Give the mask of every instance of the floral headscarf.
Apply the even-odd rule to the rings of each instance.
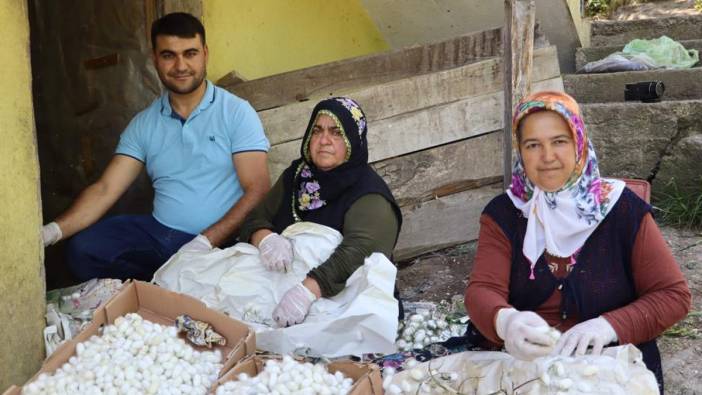
[[[624,181],[601,178],[594,148],[587,135],[577,102],[570,96],[561,92],[544,91],[532,94],[524,99],[516,108],[512,124],[513,167],[511,184],[507,192],[515,207],[519,209],[527,219],[527,229],[523,244],[523,253],[531,265],[530,279],[534,278],[534,266],[544,250],[555,257],[571,257],[571,264],[575,264],[578,252],[588,238],[610,211],[619,198],[625,186]],[[520,122],[528,115],[540,111],[552,111],[560,115],[568,124],[575,146],[576,163],[574,170],[563,186],[558,191],[552,192],[543,191],[531,182],[527,177],[519,150],[518,131]]]
[[[351,183],[355,182],[357,175],[356,169],[366,165],[368,161],[368,154],[366,137],[367,129],[367,123],[365,115],[358,104],[354,100],[344,97],[334,97],[320,102],[314,109],[304,137],[301,152],[302,159],[297,166],[295,177],[298,187],[295,192],[293,214],[297,217],[297,212],[315,210],[325,206],[328,200],[334,198]],[[326,115],[332,118],[341,132],[346,148],[345,161],[338,167],[326,172],[317,169],[312,160],[309,150],[313,127],[320,115]]]

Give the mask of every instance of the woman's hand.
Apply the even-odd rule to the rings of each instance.
[[[268,270],[273,271],[287,272],[291,267],[293,259],[293,250],[291,242],[286,238],[276,233],[271,232],[261,240],[258,246],[259,249],[261,262]]]
[[[281,300],[274,310],[272,315],[277,324],[281,327],[285,327],[298,324],[303,322],[310,309],[311,304],[317,299],[316,295],[301,283],[299,283],[285,293]]]
[[[553,353],[555,355],[559,354],[565,356],[569,356],[575,352],[575,355],[584,355],[591,344],[592,346],[592,355],[600,355],[603,347],[613,342],[617,341],[617,335],[614,329],[605,318],[601,317],[588,320],[580,323],[574,326],[563,334],[557,343]]]
[[[549,354],[553,347],[554,341],[552,337],[548,335],[549,326],[547,322],[536,313],[529,311],[519,311],[513,308],[503,308],[498,311],[495,325],[498,336],[504,340],[505,348],[508,353],[517,359],[529,361]]]

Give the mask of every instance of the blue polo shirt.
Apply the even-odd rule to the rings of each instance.
[[[169,227],[192,234],[197,234],[222,218],[243,194],[233,163],[232,154],[249,151],[268,151],[269,143],[264,133],[262,125],[255,111],[248,102],[207,81],[207,89],[201,102],[186,119],[182,119],[171,107],[167,92],[132,119],[120,138],[116,153],[129,156],[144,163],[154,189],[153,216],[160,222]]]

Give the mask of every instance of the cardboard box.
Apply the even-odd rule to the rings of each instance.
[[[379,367],[374,364],[367,364],[350,361],[335,361],[328,364],[327,369],[332,373],[339,371],[347,377],[352,378],[354,383],[348,395],[383,395],[382,378]],[[264,364],[267,359],[257,355],[253,355],[246,358],[237,363],[234,367],[220,378],[212,389],[213,394],[217,387],[229,381],[237,381],[240,374],[245,373],[251,377],[253,377],[263,370]]]
[[[136,312],[146,320],[165,325],[174,325],[175,318],[182,314],[187,314],[195,319],[210,323],[216,331],[227,339],[227,345],[212,347],[221,351],[224,365],[220,372],[220,377],[232,369],[234,365],[242,359],[255,353],[255,333],[246,325],[222,313],[207,308],[203,302],[186,295],[170,291],[149,283],[138,281],[131,281],[126,283],[119,292],[95,311],[92,322],[74,338],[62,344],[43,364],[41,368],[28,382],[33,381],[40,373],[52,373],[64,364],[69,358],[75,354],[76,344],[87,340],[94,335],[99,335],[99,330],[102,326],[112,324],[115,319],[128,313]],[[18,395],[22,392],[20,388],[13,386],[2,395]],[[198,350],[207,350],[207,347],[199,347],[191,345]]]

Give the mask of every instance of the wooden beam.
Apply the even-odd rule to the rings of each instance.
[[[472,97],[437,105],[375,121],[369,121],[368,147],[370,163],[414,152],[502,129],[502,107],[504,103],[502,91]],[[301,140],[297,139],[272,146],[269,155],[269,169],[273,181],[277,178],[293,159],[298,158]],[[562,90],[562,79],[558,77],[537,83],[539,89],[551,89]]]
[[[494,184],[454,194],[426,202],[416,206],[406,206],[402,208],[403,220],[402,228],[394,254],[395,260],[402,260],[429,251],[475,240],[479,232],[479,219],[483,209],[491,199],[503,192],[500,181]]]
[[[190,14],[201,20],[203,15],[202,10],[202,0],[157,0],[159,7],[159,17],[170,13],[177,12],[185,12]]]
[[[386,181],[398,203],[401,207],[415,205],[437,198],[502,181],[502,133],[499,131],[473,138],[457,141],[453,143],[374,163],[372,166],[381,177]]]
[[[375,85],[420,74],[430,73],[457,67],[482,59],[499,55],[501,43],[501,29],[497,28],[466,35],[437,43],[422,45],[376,54],[351,59],[347,59],[232,85],[222,85],[226,89],[250,102],[257,111],[278,107],[300,101],[313,100],[332,95],[337,95],[363,87]],[[217,82],[226,83],[228,76]]]
[[[370,123],[380,120],[477,95],[501,91],[503,87],[501,67],[501,59],[497,57],[453,69],[401,79],[374,86],[357,89],[344,94],[355,99],[363,108]],[[266,134],[273,145],[302,138],[311,112],[317,101],[290,104],[283,107],[259,112]],[[560,76],[555,47],[547,47],[535,51],[534,55],[536,66],[533,80],[540,81]]]
[[[534,28],[535,22],[535,5],[534,0],[505,0],[505,27],[503,31],[503,45],[504,81],[504,137],[503,141],[504,147],[504,177],[503,181],[505,190],[511,182],[512,143],[511,138],[511,120],[514,107],[530,90],[533,59]]]

